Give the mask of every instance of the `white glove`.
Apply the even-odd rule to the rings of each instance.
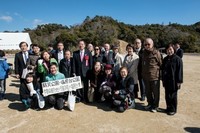
[[[73,76],[76,77],[76,75],[77,74],[73,73]]]
[[[32,95],[37,93],[36,92],[34,89],[32,81],[31,83],[28,83],[27,86],[30,92],[30,96],[34,96]]]
[[[40,65],[43,63],[43,59],[39,59],[38,62],[39,66]]]
[[[34,96],[32,95],[37,93],[35,92],[37,91],[33,90],[30,92],[30,96]]]

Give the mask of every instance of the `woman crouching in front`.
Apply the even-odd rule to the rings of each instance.
[[[120,70],[120,75],[121,77],[119,79],[117,87],[119,87],[114,91],[113,98],[113,103],[117,108],[119,112],[124,112],[126,109],[135,108],[134,93],[134,79],[132,77],[128,76],[128,71],[126,67],[121,67]]]

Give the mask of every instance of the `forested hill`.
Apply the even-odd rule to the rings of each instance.
[[[65,47],[74,49],[78,39],[84,39],[87,43],[91,43],[95,45],[101,45],[107,42],[107,43],[114,44],[118,43],[118,40],[123,40],[129,43],[133,43],[135,38],[139,38],[143,40],[147,37],[151,37],[154,41],[157,48],[166,46],[169,42],[180,42],[185,52],[200,52],[200,21],[192,25],[182,25],[175,23],[169,23],[168,25],[156,24],[134,25],[126,24],[122,22],[119,22],[110,17],[104,16],[96,16],[93,18],[88,17],[80,24],[74,25],[69,27],[58,24],[48,24],[36,26],[38,27],[34,29],[25,28],[23,32],[29,32],[33,43],[37,43],[43,47],[46,48],[49,43],[55,44],[60,41],[64,42]]]

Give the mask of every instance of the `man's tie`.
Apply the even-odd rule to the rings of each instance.
[[[69,68],[70,64],[70,61],[68,59],[67,61],[67,65]]]
[[[60,63],[60,60],[64,59],[63,58],[63,53],[64,52],[60,51],[58,53],[58,63]]]
[[[24,59],[25,65],[27,62],[28,57],[25,51],[24,54]]]
[[[83,60],[83,56],[84,54],[82,50],[81,52],[81,56],[80,54],[81,59],[81,63]]]

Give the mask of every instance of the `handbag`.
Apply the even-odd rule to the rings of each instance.
[[[88,90],[88,98],[89,102],[93,102],[94,100],[94,87],[89,87]]]
[[[26,75],[29,73],[33,73],[32,65],[31,67],[30,65],[25,68],[23,70],[21,78],[24,79],[26,79]]]
[[[24,79],[25,79],[28,72],[27,68],[23,69],[23,70],[21,78]]]
[[[67,105],[69,109],[69,110],[74,111],[75,108],[76,96],[73,95],[71,90],[70,92],[69,90],[68,99],[68,103],[67,101],[68,104]]]

